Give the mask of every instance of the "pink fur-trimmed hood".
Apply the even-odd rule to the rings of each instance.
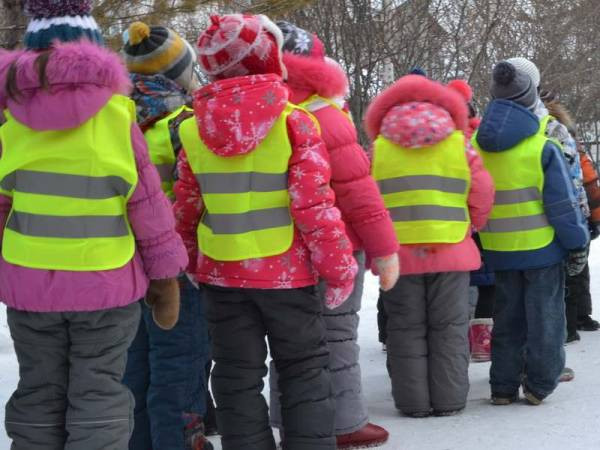
[[[408,75],[401,78],[375,98],[368,108],[365,118],[365,128],[370,138],[374,139],[380,134],[384,120],[390,111],[396,107],[408,104],[429,104],[436,110],[444,110],[451,118],[455,128],[464,132],[468,132],[468,110],[465,99],[455,90],[422,76],[416,75]]]
[[[0,52],[0,109],[8,108],[13,116],[19,121],[36,130],[59,130],[77,127],[96,114],[114,94],[130,95],[131,87],[128,73],[117,54],[107,49],[91,43],[90,42],[57,44],[53,49],[46,68],[48,87],[43,89],[37,73],[36,60],[39,54],[31,51]],[[6,81],[8,72],[14,61],[17,67],[16,80],[21,95],[16,99],[7,98]]]
[[[324,98],[344,97],[348,94],[349,86],[347,77],[341,66],[333,60],[308,57],[285,52],[283,57],[283,61],[287,69],[288,73],[287,83],[292,91],[292,102],[301,102],[311,95],[316,94]]]

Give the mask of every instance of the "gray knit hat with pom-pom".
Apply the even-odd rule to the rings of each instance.
[[[491,94],[494,99],[504,99],[513,101],[528,109],[533,110],[538,102],[538,97],[537,88],[529,74],[521,70],[517,69],[514,65],[507,61],[502,61],[494,67],[493,72],[491,90]]]

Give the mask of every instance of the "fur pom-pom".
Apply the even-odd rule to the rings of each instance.
[[[515,78],[517,73],[515,67],[511,64],[505,61],[502,61],[495,66],[493,70],[493,78],[494,82],[500,85],[504,86],[508,86]]]
[[[446,85],[450,88],[458,92],[464,98],[466,102],[470,102],[473,97],[473,92],[471,86],[465,80],[459,79],[455,79],[457,80],[452,80]]]

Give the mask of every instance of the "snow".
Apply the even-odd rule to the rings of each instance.
[[[523,449],[534,450],[541,449],[548,450],[561,449],[578,450],[599,448],[598,439],[598,427],[600,420],[600,333],[582,333],[582,342],[567,346],[567,364],[576,371],[575,381],[561,384],[554,394],[538,407],[529,406],[522,403],[501,407],[489,405],[488,363],[472,364],[470,370],[471,388],[467,409],[459,416],[443,418],[411,419],[402,417],[396,412],[391,399],[390,384],[385,367],[385,355],[377,341],[376,304],[378,293],[376,280],[369,276],[366,283],[360,329],[361,360],[365,393],[372,421],[387,428],[391,436],[388,444],[379,448],[393,450],[512,450]],[[18,368],[12,348],[3,308],[0,317],[0,403],[5,404],[18,382]],[[600,316],[600,284],[596,281],[600,276],[600,242],[593,246],[590,263],[592,275],[592,293],[595,299],[596,317]],[[9,439],[0,432],[0,449],[9,449]],[[217,439],[213,439],[216,449],[221,450]],[[0,408],[0,418],[3,422],[4,409]]]

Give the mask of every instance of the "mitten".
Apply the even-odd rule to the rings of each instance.
[[[567,264],[567,274],[572,277],[580,274],[584,269],[587,263],[588,259],[588,248],[583,248],[585,249],[573,250],[569,253]]]
[[[325,292],[325,304],[328,309],[334,309],[338,307],[344,303],[348,299],[352,293],[354,289],[354,277],[346,282],[340,284],[334,285],[327,284]]]
[[[382,291],[389,291],[395,286],[398,280],[400,272],[400,266],[398,254],[394,252],[394,254],[382,257],[374,258],[373,263],[375,265],[378,276],[379,274],[380,287]]]
[[[592,222],[593,221],[588,221],[588,227],[590,234],[591,241],[592,240],[594,240],[600,236],[600,224]]]
[[[146,296],[145,302],[152,310],[153,319],[157,326],[164,330],[170,330],[175,326],[179,318],[180,304],[180,291],[179,284],[176,278],[170,278],[159,280],[151,280]]]

